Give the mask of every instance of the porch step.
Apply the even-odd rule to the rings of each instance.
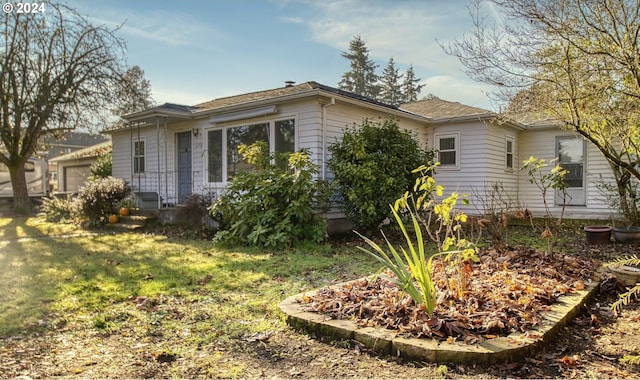
[[[105,227],[109,229],[120,230],[128,230],[130,231],[135,230],[142,229],[147,226],[149,222],[157,220],[158,216],[158,210],[151,210],[133,209],[130,216],[119,216],[119,223],[108,223]]]

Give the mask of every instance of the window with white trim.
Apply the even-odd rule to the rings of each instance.
[[[435,134],[435,141],[436,147],[438,154],[438,161],[440,162],[440,166],[444,168],[459,168],[459,148],[458,150],[459,136],[458,132],[453,134]]]
[[[505,145],[505,166],[506,170],[513,170],[514,166],[514,137],[512,136],[506,136]]]
[[[133,158],[133,168],[135,174],[141,174],[145,172],[145,141],[141,139],[133,142],[133,147],[134,151]]]
[[[276,120],[262,123],[248,124],[207,130],[208,182],[226,182],[232,179],[234,175],[242,171],[251,170],[252,166],[244,160],[238,150],[239,145],[250,145],[257,142],[262,141],[268,144],[270,152],[283,153],[295,151],[295,119]]]

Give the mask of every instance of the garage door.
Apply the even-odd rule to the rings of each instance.
[[[64,170],[64,184],[63,189],[59,189],[59,191],[70,192],[76,192],[84,183],[86,179],[90,174],[90,165],[81,165],[83,166],[65,167]]]

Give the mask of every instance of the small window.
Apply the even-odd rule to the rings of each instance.
[[[457,147],[458,141],[458,135],[457,134],[453,135],[444,135],[436,136],[436,144],[438,152],[438,160],[441,166],[458,167],[458,151]]]
[[[134,173],[141,174],[145,172],[145,143],[143,140],[134,141],[134,155],[133,159],[134,169]]]
[[[506,139],[505,153],[506,155],[505,160],[506,158],[506,169],[508,170],[512,170],[513,168],[514,156],[514,138],[510,136],[507,136]]]

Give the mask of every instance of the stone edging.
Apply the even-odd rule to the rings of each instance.
[[[544,312],[542,324],[531,330],[527,334],[515,333],[505,337],[499,337],[476,344],[465,344],[461,342],[446,343],[424,338],[401,338],[392,330],[375,327],[359,327],[351,320],[338,320],[319,313],[304,311],[299,300],[304,296],[313,295],[317,290],[298,294],[287,298],[279,305],[286,318],[287,324],[293,328],[305,331],[318,337],[355,340],[371,350],[384,355],[401,356],[409,359],[437,363],[478,364],[490,364],[511,361],[519,361],[536,353],[546,344],[553,340],[560,330],[568,324],[580,311],[581,306],[596,295],[600,282],[592,282],[581,291],[560,297],[550,311]],[[339,287],[345,284],[333,285]]]

